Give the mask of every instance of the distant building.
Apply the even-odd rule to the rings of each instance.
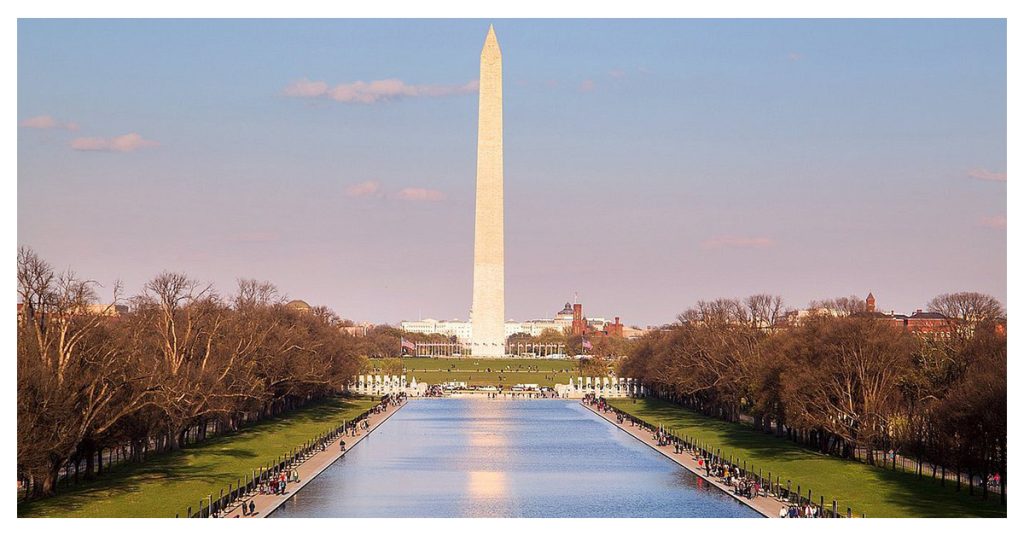
[[[912,315],[899,314],[894,311],[887,313],[877,311],[875,298],[870,291],[865,302],[865,312],[856,314],[852,316],[870,317],[891,322],[894,327],[922,336],[943,337],[951,336],[955,327],[954,322],[943,314],[936,312],[928,312],[918,309]]]
[[[129,313],[129,306],[121,304],[101,304],[97,303],[88,305],[76,314],[94,315],[98,315],[112,318],[116,318]],[[29,312],[24,303],[17,302],[17,325],[20,326],[24,325],[25,317]],[[42,313],[38,311],[34,313],[41,320],[50,315],[52,313]]]
[[[305,313],[311,312],[312,308],[308,303],[302,300],[296,299],[289,302],[285,304],[286,307]]]
[[[439,320],[428,318],[420,320],[401,322],[401,329],[409,333],[432,334],[439,334],[447,336],[454,336],[461,342],[470,342],[472,335],[472,324],[468,321],[461,321],[457,319],[451,320]]]
[[[613,323],[601,318],[587,319],[583,314],[582,304],[577,303],[573,305],[573,317],[571,327],[571,334],[574,336],[579,336],[588,335],[599,336],[624,337],[624,327],[621,323],[619,317],[615,317]]]
[[[833,317],[844,316],[841,312],[833,309],[823,308],[814,308],[812,309],[792,310],[786,311],[778,321],[778,327],[795,327],[800,325],[809,318],[825,316],[829,316]]]
[[[952,335],[953,330],[953,325],[949,318],[940,313],[934,312],[926,312],[918,309],[905,320],[905,326],[908,331],[918,334],[928,334],[946,336]]]
[[[90,304],[87,308],[87,313],[113,317],[117,317],[128,313],[130,308],[126,305],[120,304]]]
[[[629,339],[635,339],[639,338],[643,336],[651,330],[649,329],[636,328],[636,327],[623,326],[622,331],[622,337]]]
[[[580,326],[580,333],[600,333],[601,335],[624,336],[624,327],[617,316],[612,323],[603,318],[586,319],[582,315],[582,305],[566,303],[563,309],[550,318],[525,320],[526,321],[507,320],[504,325],[505,338],[519,334],[535,337],[540,336],[545,330],[553,330],[560,333],[575,334],[576,326]],[[426,319],[411,321],[402,321],[400,325],[403,330],[411,333],[430,334],[439,334],[456,337],[460,342],[470,342],[472,338],[472,322],[457,319],[449,320]]]
[[[340,331],[349,335],[359,337],[363,337],[367,335],[369,331],[376,326],[373,324],[364,322],[353,326],[345,326],[339,327]]]

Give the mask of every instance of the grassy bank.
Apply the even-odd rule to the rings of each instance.
[[[919,477],[909,473],[888,470],[853,461],[830,457],[801,447],[792,442],[756,430],[748,426],[714,419],[659,400],[648,399],[635,401],[612,399],[613,406],[655,425],[661,424],[681,436],[688,436],[721,449],[722,455],[746,461],[748,469],[761,469],[765,478],[770,470],[774,478],[778,474],[784,486],[787,479],[792,481],[794,493],[798,483],[804,496],[810,488],[816,503],[823,494],[827,505],[835,498],[844,512],[849,505],[857,516],[862,513],[871,517],[1006,517],[1006,508],[1000,502],[997,494],[990,494],[988,501],[983,499],[979,490],[971,497],[966,490],[955,492],[955,484],[948,482],[942,487],[939,481],[926,476]]]
[[[292,412],[282,417],[266,421],[229,435],[221,436],[175,452],[156,455],[139,464],[127,464],[115,466],[94,481],[63,489],[58,496],[18,505],[18,517],[172,517],[177,513],[184,516],[187,505],[197,507],[199,499],[212,493],[216,496],[222,487],[227,491],[227,484],[250,475],[252,469],[269,462],[320,433],[360,414],[374,403],[368,398],[331,400]]]

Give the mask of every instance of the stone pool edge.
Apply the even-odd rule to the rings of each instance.
[[[732,499],[748,507],[765,518],[772,518],[777,516],[780,508],[787,505],[769,497],[759,497],[753,500],[735,495],[729,487],[722,483],[704,476],[694,462],[687,463],[687,454],[675,455],[658,447],[653,441],[639,435],[627,427],[621,425],[589,405],[581,403],[580,405],[584,407],[622,431],[661,454],[678,465],[686,469],[698,477],[718,488]]]

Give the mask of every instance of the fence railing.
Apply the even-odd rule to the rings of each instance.
[[[216,517],[224,511],[233,508],[237,502],[247,500],[265,485],[278,481],[280,472],[292,469],[316,454],[323,451],[338,438],[344,435],[350,426],[355,426],[369,416],[375,410],[371,408],[353,419],[343,422],[337,426],[319,434],[295,448],[260,467],[252,469],[251,473],[245,477],[236,479],[235,483],[228,483],[226,488],[220,488],[217,494],[210,493],[204,498],[199,499],[196,510],[190,505],[186,508],[185,517],[205,518]],[[181,517],[179,512],[175,517]]]
[[[661,431],[670,444],[677,443],[688,452],[704,459],[705,474],[701,477],[717,476],[716,471],[709,468],[728,464],[730,474],[758,483],[759,495],[770,496],[801,508],[809,505],[817,507],[817,517],[832,518],[850,518],[855,516],[851,505],[845,505],[845,513],[836,498],[826,505],[824,495],[819,495],[819,500],[815,501],[811,488],[796,484],[794,489],[794,483],[790,480],[782,481],[781,476],[752,465],[748,466],[745,460],[722,453],[722,449],[696,438],[685,435],[680,436],[671,429],[663,429],[629,413],[609,405],[608,408],[615,412],[616,416],[631,421],[633,425],[649,431],[653,434]],[[862,512],[859,517],[867,517]]]

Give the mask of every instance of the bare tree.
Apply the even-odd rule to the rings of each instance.
[[[259,307],[265,307],[277,304],[282,303],[283,299],[276,286],[269,282],[252,279],[237,279],[238,290],[233,299],[234,307],[239,310],[243,309]]]
[[[757,294],[748,297],[744,301],[747,308],[751,323],[755,328],[769,330],[773,330],[777,327],[784,313],[784,304],[782,299],[779,295],[761,294]]]
[[[80,279],[70,270],[58,275],[29,248],[20,248],[18,256],[18,289],[23,309],[18,327],[18,464],[40,487],[34,492],[39,495],[53,495],[59,470],[88,437],[105,433],[123,417],[141,407],[147,401],[148,377],[138,377],[132,367],[130,356],[126,356],[107,334],[106,316],[91,309],[95,299],[94,283]]]
[[[855,295],[813,301],[809,304],[809,309],[824,311],[835,316],[849,316],[858,313],[862,313],[867,310],[866,301]]]

